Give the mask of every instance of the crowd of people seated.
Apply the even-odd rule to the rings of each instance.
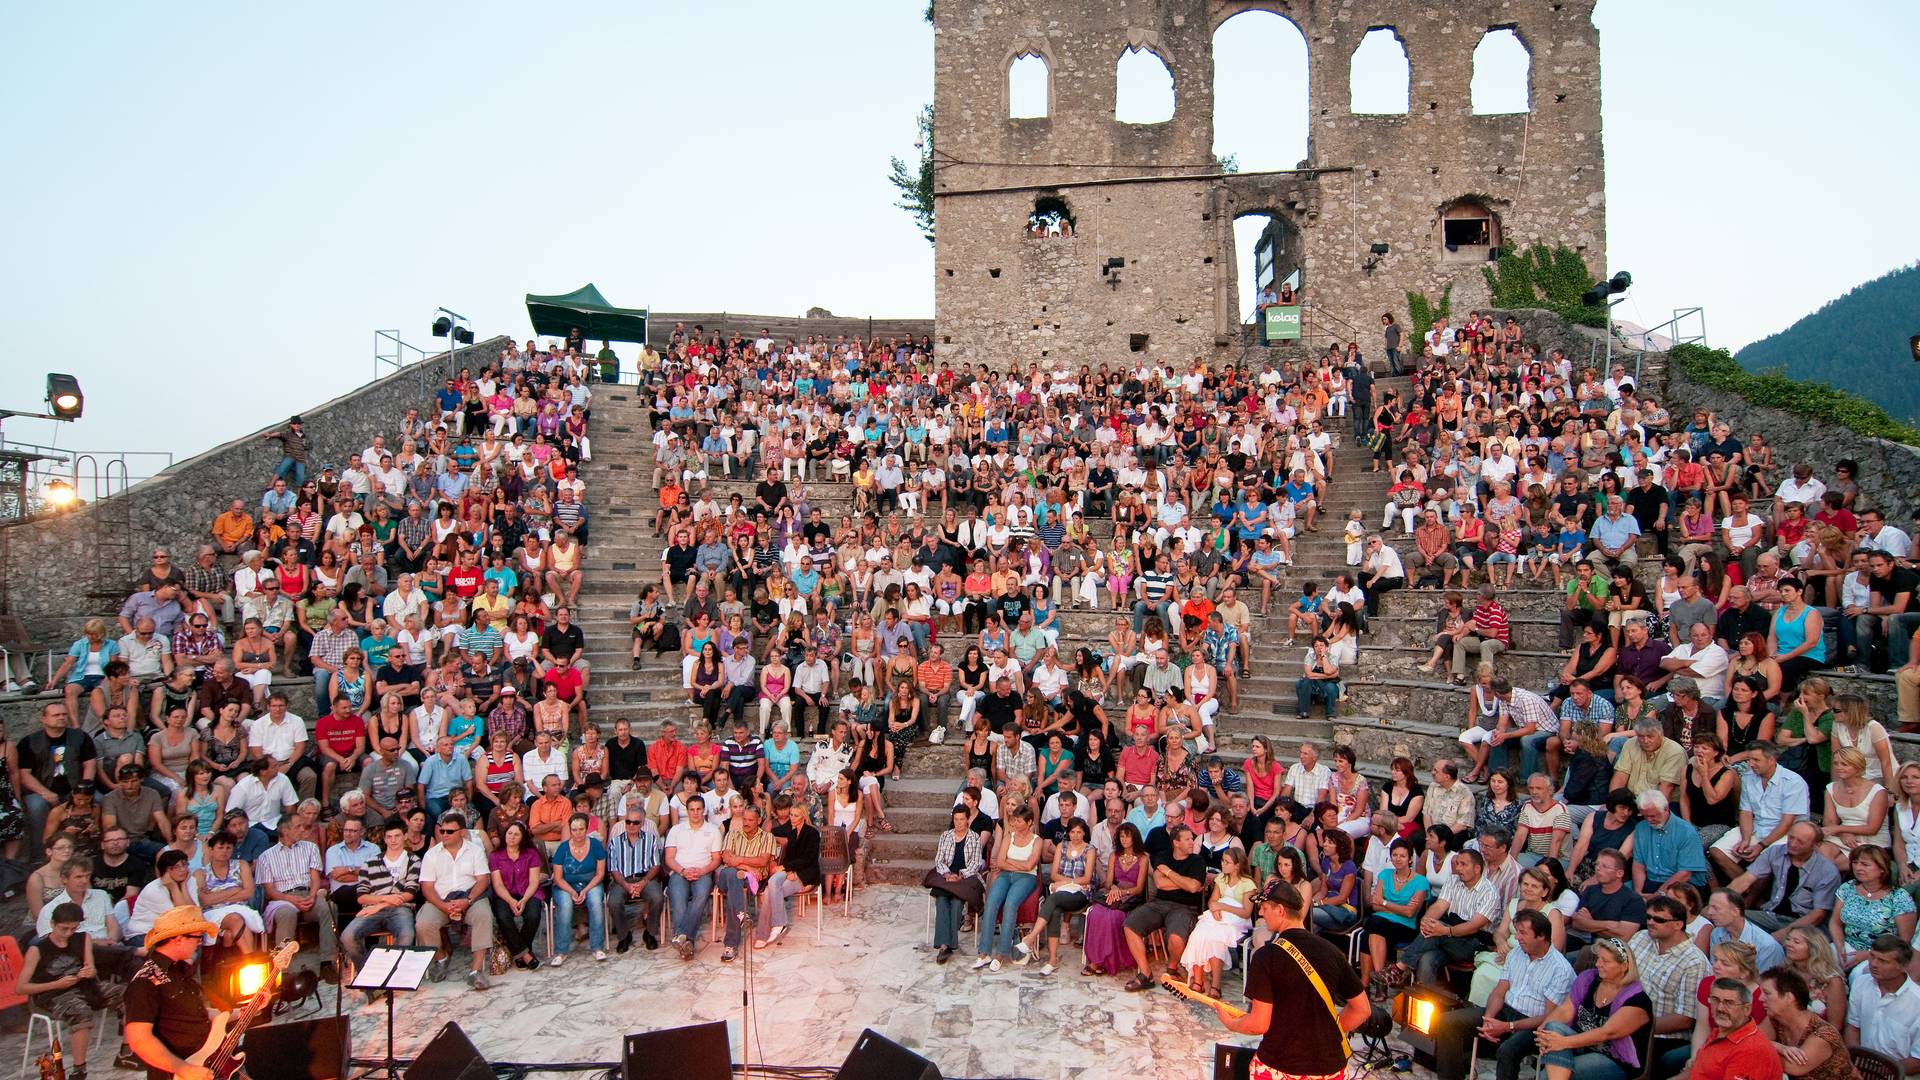
[[[116,825],[141,873],[80,928],[102,947],[129,940],[134,909],[196,894],[227,947],[257,949],[313,926],[325,955],[357,960],[376,934],[435,946],[445,974],[455,925],[467,934],[475,989],[509,968],[565,965],[582,908],[594,959],[664,944],[691,960],[720,910],[723,960],[782,941],[796,895],[827,901],[862,882],[872,835],[892,830],[885,790],[923,743],[964,743],[953,816],[927,873],[936,964],[950,961],[972,923],[975,972],[1069,966],[1145,989],[1157,963],[1214,992],[1254,930],[1254,890],[1276,873],[1307,895],[1314,929],[1359,936],[1362,965],[1382,994],[1459,975],[1484,985],[1453,1026],[1504,1035],[1515,966],[1528,960],[1527,993],[1567,967],[1537,1042],[1549,1071],[1598,1075],[1597,1052],[1632,1073],[1631,1019],[1716,1047],[1719,984],[1693,992],[1716,946],[1803,955],[1808,994],[1847,996],[1846,1039],[1914,1059],[1895,1019],[1920,1000],[1907,978],[1920,847],[1920,765],[1896,768],[1885,726],[1817,673],[1844,660],[1898,670],[1904,694],[1920,694],[1910,543],[1864,505],[1843,470],[1827,492],[1702,416],[1679,426],[1617,370],[1584,371],[1480,317],[1427,335],[1410,393],[1375,388],[1356,343],[1307,363],[1171,370],[1156,362],[1000,372],[932,361],[929,342],[790,341],[684,332],[639,362],[650,410],[661,573],[631,604],[632,666],[677,682],[688,708],[645,742],[623,717],[605,732],[588,710],[584,635],[573,621],[588,526],[579,479],[591,394],[577,357],[528,349],[458,381],[348,465],[310,478],[300,424],[274,432],[286,458],[256,506],[249,496],[216,520],[193,568],[174,570],[165,551],[118,614],[77,641],[37,733],[16,747],[17,838],[48,844],[37,913],[83,868],[98,879]],[[1392,590],[1447,589],[1428,644],[1465,691],[1464,763],[1396,761],[1377,785],[1346,745],[1222,757],[1223,727],[1255,669],[1256,612],[1302,640],[1295,712],[1333,711]],[[1393,482],[1382,530],[1346,518],[1347,566],[1323,586],[1294,569],[1325,514],[1347,423]],[[1517,686],[1506,670],[1515,630],[1500,593],[1521,579],[1565,592],[1568,663],[1551,686]],[[1699,961],[1639,998],[1657,901],[1685,915],[1663,941]],[[1743,1006],[1781,996],[1755,982],[1787,971],[1763,955],[1738,988]],[[1113,619],[1104,641],[1065,616],[1081,608]],[[1843,644],[1827,652],[1822,600]],[[312,679],[290,697],[274,676]]]

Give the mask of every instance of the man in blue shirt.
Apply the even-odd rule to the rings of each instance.
[[[430,820],[436,820],[448,808],[450,792],[455,788],[468,788],[473,780],[470,761],[465,756],[453,754],[454,738],[443,734],[437,741],[435,754],[427,758],[420,767],[416,780],[417,793],[428,812]]]
[[[1647,897],[1660,893],[1664,886],[1676,879],[1688,881],[1696,887],[1708,885],[1708,868],[1704,847],[1697,829],[1689,822],[1673,814],[1665,792],[1656,787],[1642,792],[1638,800],[1642,818],[1633,833],[1633,880],[1636,891]]]
[[[1608,495],[1606,512],[1594,522],[1590,535],[1594,548],[1588,559],[1598,565],[1608,565],[1617,562],[1630,566],[1637,564],[1637,553],[1634,546],[1640,534],[1638,523],[1634,517],[1623,513],[1625,503],[1618,495]]]

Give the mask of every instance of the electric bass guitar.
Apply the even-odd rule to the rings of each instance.
[[[287,968],[298,948],[297,942],[288,941],[271,956],[271,970],[256,993],[238,1008],[215,1017],[207,1039],[197,1051],[185,1058],[187,1063],[204,1067],[211,1071],[215,1080],[231,1080],[243,1074],[245,1056],[239,1049],[246,1030],[273,998],[277,979]]]
[[[1161,976],[1159,981],[1163,987],[1185,998],[1207,1006],[1222,1009],[1229,1015],[1236,1018],[1246,1015],[1247,1010],[1230,1004],[1192,989],[1187,984],[1168,973]]]

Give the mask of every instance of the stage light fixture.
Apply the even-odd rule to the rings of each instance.
[[[435,319],[431,327],[432,337],[448,337],[454,326],[453,320],[445,315]]]
[[[1390,253],[1390,245],[1385,243],[1374,243],[1370,245],[1369,252],[1374,255],[1386,255]]]
[[[73,485],[66,480],[54,479],[45,484],[41,490],[42,499],[48,508],[57,511],[64,511],[72,508],[78,504],[78,494]]]
[[[252,961],[240,964],[231,969],[229,976],[229,987],[233,1000],[237,1003],[253,997],[265,986],[272,973],[272,965],[263,961]]]
[[[474,340],[474,335],[470,328],[463,327],[456,327],[451,330],[451,338],[458,345],[471,345]]]
[[[49,373],[46,378],[46,401],[51,408],[55,418],[64,421],[73,421],[81,418],[84,400],[78,380],[70,374]]]

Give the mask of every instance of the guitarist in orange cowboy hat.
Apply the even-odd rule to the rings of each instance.
[[[149,1080],[213,1080],[214,1072],[204,1065],[191,1064],[185,1059],[202,1046],[213,1027],[213,1017],[192,967],[204,935],[218,934],[218,928],[206,921],[198,907],[178,906],[158,916],[144,940],[150,958],[130,980],[123,1002],[126,1044],[146,1066]]]

